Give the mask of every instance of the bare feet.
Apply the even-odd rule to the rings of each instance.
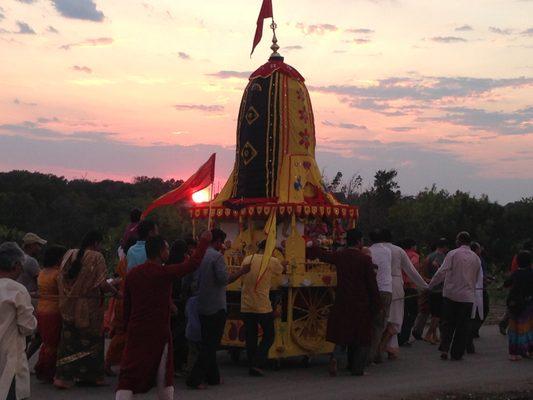
[[[65,390],[70,389],[73,385],[73,383],[71,382],[66,381],[58,379],[54,379],[53,384],[57,389]]]

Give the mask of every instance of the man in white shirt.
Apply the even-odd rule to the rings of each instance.
[[[403,322],[404,312],[404,283],[402,273],[403,271],[414,285],[420,289],[427,289],[428,285],[415,268],[405,251],[400,247],[392,244],[392,237],[391,232],[387,229],[383,229],[381,233],[381,237],[386,247],[391,251],[392,298],[389,313],[387,328],[382,339],[382,344],[383,350],[386,350],[390,359],[397,359],[399,351],[398,334],[400,333]]]
[[[480,258],[470,249],[470,233],[462,231],[457,235],[456,242],[458,247],[447,254],[443,263],[434,276],[429,284],[430,290],[444,280],[443,295],[443,310],[441,332],[441,342],[439,348],[442,359],[447,359],[449,352],[453,360],[461,360],[464,354],[469,328],[469,323],[476,297],[476,284],[482,271]]]
[[[377,267],[377,271],[376,278],[382,307],[379,313],[377,313],[373,321],[373,329],[369,360],[378,363],[382,362],[381,354],[379,350],[382,337],[385,330],[390,310],[392,295],[392,276],[391,272],[392,258],[391,251],[383,242],[380,230],[375,230],[370,233],[370,239],[373,244],[369,248],[371,253],[372,261]]]
[[[33,314],[30,296],[26,288],[16,281],[21,272],[24,259],[24,254],[15,242],[7,242],[0,245],[0,379],[0,399],[13,400],[20,400],[30,397],[30,378],[27,358],[25,352],[26,342],[25,338],[30,335],[37,325],[37,321]]]

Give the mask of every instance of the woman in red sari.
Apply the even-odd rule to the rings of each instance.
[[[38,292],[40,297],[38,302],[37,313],[38,328],[43,342],[35,369],[36,375],[39,380],[46,382],[52,382],[55,375],[58,345],[60,340],[62,319],[59,310],[58,288],[57,279],[61,262],[63,257],[66,252],[66,248],[59,246],[52,246],[45,250],[43,264],[43,268],[38,277]]]

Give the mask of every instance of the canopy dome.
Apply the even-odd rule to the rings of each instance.
[[[335,205],[339,204],[324,188],[315,158],[315,148],[316,144],[314,119],[310,97],[303,78],[297,70],[284,62],[282,57],[271,57],[268,62],[252,73],[243,95],[238,118],[235,162],[233,171],[223,189],[214,201],[215,206],[230,202],[296,204],[312,204]]]

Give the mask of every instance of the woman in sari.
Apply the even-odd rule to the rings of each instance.
[[[517,256],[518,268],[506,282],[506,286],[511,286],[507,301],[507,306],[509,313],[508,339],[509,349],[509,359],[512,361],[518,361],[525,357],[526,358],[533,357],[533,274],[531,253],[528,251],[521,251]]]
[[[109,310],[112,315],[110,319],[110,330],[109,335],[111,339],[105,358],[105,374],[108,376],[114,376],[116,375],[112,368],[120,365],[126,341],[126,333],[123,312],[123,298],[125,281],[127,270],[127,260],[126,255],[129,248],[137,242],[136,236],[131,236],[123,248],[124,256],[120,258],[115,271],[115,275],[118,276],[118,285],[120,297],[115,299],[111,299],[109,306]]]
[[[58,350],[57,368],[54,383],[57,388],[66,389],[71,387],[73,383],[80,383],[98,385],[104,384],[104,338],[102,331],[104,308],[103,296],[105,291],[115,291],[106,281],[107,270],[104,258],[99,251],[102,235],[97,232],[89,232],[84,238],[79,249],[71,249],[65,254],[58,277],[59,299],[59,307],[63,321],[61,338]]]
[[[50,246],[45,252],[43,262],[43,268],[39,274],[38,279],[38,287],[39,299],[37,307],[37,313],[38,329],[43,343],[39,353],[39,357],[35,369],[36,376],[39,380],[51,383],[55,375],[58,345],[60,340],[62,323],[61,316],[59,309],[58,288],[57,278],[59,273],[59,268],[64,255],[67,249],[61,246]]]

